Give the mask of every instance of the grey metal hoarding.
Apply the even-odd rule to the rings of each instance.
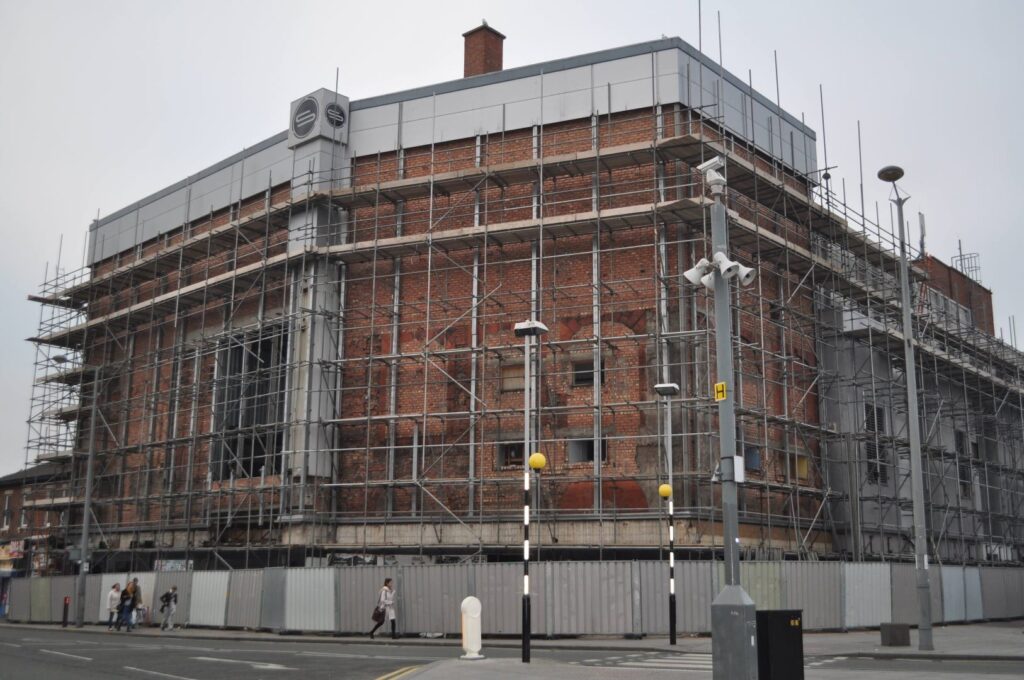
[[[229,581],[226,626],[237,628],[258,628],[260,624],[260,611],[262,602],[263,576],[263,571],[256,569],[232,570]]]
[[[285,584],[285,629],[296,631],[334,631],[337,627],[336,615],[337,607],[335,592],[336,583],[334,569],[327,567],[286,569]]]
[[[966,620],[966,608],[964,568],[960,566],[950,566],[944,565],[939,568],[941,573],[942,586],[943,622],[960,622]]]
[[[31,614],[30,618],[32,622],[47,622],[50,618],[50,600],[51,596],[50,581],[49,577],[39,577],[31,579]]]
[[[843,577],[842,564],[837,562],[782,562],[780,566],[782,598],[782,609],[799,609],[803,611],[803,625],[804,629],[823,630],[841,629],[843,624],[842,581]]]
[[[84,618],[86,623],[106,623],[108,618],[106,611],[106,594],[102,589],[102,574],[89,574],[86,578],[86,589],[85,608]],[[100,609],[102,601],[102,612]]]
[[[914,624],[918,623],[919,615],[915,569],[914,564],[891,564],[892,622]],[[928,570],[931,598],[932,622],[941,622],[943,614],[941,577],[939,569],[934,566]]]
[[[877,563],[843,563],[844,604],[844,628],[872,627],[891,621],[892,611],[891,571],[889,564]]]
[[[458,633],[461,629],[461,615],[460,606],[463,599],[470,594],[472,577],[472,564],[454,564],[450,565],[425,565],[405,566],[400,568],[400,581],[396,590],[399,624],[402,631],[412,631],[426,633]]]
[[[190,624],[189,618],[192,590],[192,571],[164,571],[156,573],[154,588],[154,611],[152,617],[154,623],[161,623],[163,615],[160,611],[161,605],[159,598],[173,586],[177,586],[177,606],[170,622],[173,625],[181,626]]]
[[[260,627],[274,631],[283,630],[285,625],[286,569],[279,567],[275,568],[268,568],[263,571],[263,585],[260,614]]]
[[[27,578],[16,578],[11,581],[8,607],[8,621],[26,622],[31,620],[31,601],[32,581]]]
[[[675,572],[676,588],[677,632],[688,633],[708,632],[710,624],[708,616],[698,610],[703,606],[711,607],[713,582],[712,569],[713,563],[704,561],[698,562],[676,562]],[[640,630],[646,634],[667,634],[669,626],[668,605],[668,565],[664,560],[654,561],[638,561],[633,565],[640,575]]]
[[[511,584],[522,581],[522,565],[508,563],[486,563],[473,565],[475,576],[475,596],[481,601],[482,607],[481,621],[483,633],[491,635],[507,635],[521,633],[521,595]]]
[[[69,603],[69,621],[73,622],[75,618],[75,610],[76,591],[75,576],[56,576],[50,578],[50,621],[62,621],[63,615],[63,601],[65,597],[70,598]],[[85,620],[88,621],[87,615]]]
[[[338,615],[338,630],[347,633],[365,633],[372,628],[371,614],[376,604],[379,592],[385,578],[389,577],[396,580],[396,588],[402,588],[402,584],[398,581],[398,568],[370,566],[337,568],[336,573],[337,583],[336,592]],[[401,591],[396,591],[399,621],[403,615],[404,604]]]
[[[633,634],[632,580],[630,562],[557,562],[544,564],[550,570],[547,575],[552,579],[548,591],[553,604],[554,614],[548,634],[563,635],[596,634]]]
[[[226,622],[228,584],[230,572],[224,571],[199,571],[193,573],[192,578],[190,605],[188,612],[189,625],[217,627],[224,627]]]
[[[980,569],[977,567],[964,567],[965,593],[965,600],[966,620],[971,621],[980,620],[984,618],[982,602],[982,595]]]

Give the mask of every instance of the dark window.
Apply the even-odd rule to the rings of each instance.
[[[573,361],[572,366],[573,386],[594,386],[594,361],[591,359]],[[604,365],[602,361],[600,373],[601,379],[601,385],[604,385],[605,379]]]
[[[595,454],[595,440],[591,439],[575,439],[568,440],[567,453],[568,463],[574,463],[594,462]],[[601,440],[601,462],[607,461],[607,440]]]
[[[879,439],[887,433],[884,407],[877,406],[872,403],[864,403],[865,419],[864,429],[869,438],[865,446],[867,462],[867,477],[870,482],[878,484],[886,484],[888,480],[888,459],[887,450],[884,443]]]
[[[762,460],[760,447],[755,446],[747,446],[744,450],[744,466],[747,471],[758,472],[762,471]]]
[[[524,465],[523,448],[523,442],[507,442],[498,444],[497,453],[497,467],[518,466]]]
[[[959,463],[958,468],[959,483],[961,496],[965,498],[973,498],[973,486],[972,469],[970,463],[965,461]]]
[[[235,335],[223,341],[217,355],[216,407],[213,434],[213,473],[216,479],[242,478],[279,473],[281,468],[280,453],[283,445],[285,392],[287,338],[283,326],[271,326],[259,332]]]

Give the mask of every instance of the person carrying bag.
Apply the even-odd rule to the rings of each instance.
[[[386,619],[390,621],[391,633],[392,639],[397,639],[396,624],[395,594],[391,578],[386,578],[384,584],[379,593],[376,605],[371,616],[375,625],[368,634],[370,639],[374,639],[375,632],[383,625]]]

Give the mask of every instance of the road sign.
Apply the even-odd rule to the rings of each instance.
[[[727,397],[727,386],[725,382],[719,382],[714,384],[714,396],[716,402],[724,401]]]

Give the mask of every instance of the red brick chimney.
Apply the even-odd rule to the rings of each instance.
[[[480,26],[463,34],[465,50],[464,55],[464,77],[468,77],[502,70],[503,50],[503,42],[506,36],[492,28],[484,21]]]

